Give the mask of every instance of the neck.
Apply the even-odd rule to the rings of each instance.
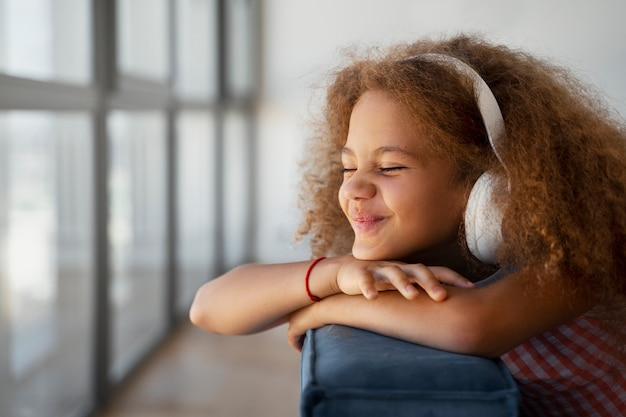
[[[481,264],[476,260],[472,258],[468,250],[461,246],[462,245],[456,240],[453,242],[449,242],[430,249],[413,254],[400,260],[409,263],[421,263],[427,266],[441,266],[449,268],[460,274],[470,280],[475,282],[488,276],[495,272],[496,267]]]

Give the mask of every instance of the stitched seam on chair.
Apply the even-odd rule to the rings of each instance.
[[[317,330],[313,330],[308,333],[311,338],[311,347],[312,353],[311,358],[311,365],[312,385],[314,386],[318,386],[317,367],[317,355],[316,336]]]

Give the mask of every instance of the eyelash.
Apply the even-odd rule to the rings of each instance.
[[[382,168],[378,169],[382,172],[386,173],[403,170],[406,167],[400,166],[396,166],[398,167],[392,167]]]
[[[402,166],[398,166],[396,167],[378,168],[379,172],[384,173],[389,173],[402,170],[406,168]],[[356,171],[356,169],[354,168],[343,168],[341,173],[345,174],[350,173]]]

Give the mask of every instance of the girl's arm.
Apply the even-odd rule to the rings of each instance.
[[[335,295],[295,313],[291,316],[288,334],[289,341],[296,349],[300,349],[304,334],[307,329],[320,327],[327,324],[341,324],[364,329],[416,343],[449,351],[488,357],[497,357],[533,336],[581,315],[591,307],[589,302],[576,298],[574,291],[567,294],[546,284],[539,290],[530,289],[523,276],[524,272],[519,271],[486,287],[471,289],[448,287],[448,298],[445,303],[438,303],[427,297],[418,297],[412,300],[405,299],[396,292],[383,292],[376,300],[368,300],[361,296]]]
[[[190,319],[196,325],[208,331],[226,334],[248,334],[264,330],[287,321],[291,313],[313,303],[305,293],[305,277],[312,261],[268,265],[254,264],[240,266],[205,284],[198,290],[190,311]],[[396,262],[355,260],[351,255],[326,259],[320,262],[311,270],[309,282],[311,293],[320,298],[328,297],[339,293],[354,294],[364,294],[370,299],[376,299],[380,290],[397,289],[402,298],[413,299],[420,293],[412,284],[417,284],[433,299],[440,301],[447,297],[447,291],[439,282],[467,287],[473,287],[466,279],[446,268],[428,268],[422,265],[408,265]]]
[[[261,331],[285,322],[288,314],[312,303],[305,292],[304,277],[311,262],[290,263],[269,265],[254,264],[242,265],[203,285],[197,292],[190,311],[190,319],[192,323],[210,332],[226,334],[247,334]],[[311,279],[314,271],[316,276],[329,276],[333,274],[334,262],[320,262],[311,273]]]

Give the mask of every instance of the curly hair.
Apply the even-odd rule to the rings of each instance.
[[[337,202],[337,194],[342,181],[340,152],[346,141],[350,116],[354,105],[367,90],[383,90],[405,106],[426,135],[429,150],[438,156],[452,159],[458,168],[458,177],[470,184],[487,169],[506,179],[502,197],[504,243],[498,253],[502,266],[530,269],[539,286],[549,280],[589,296],[593,301],[623,299],[626,295],[626,133],[623,120],[609,109],[597,92],[577,80],[569,71],[522,51],[490,43],[478,36],[459,35],[451,38],[427,39],[392,47],[385,51],[374,49],[350,56],[350,64],[334,73],[326,94],[325,107],[315,133],[308,144],[302,166],[304,175],[300,190],[299,203],[304,215],[297,237],[309,236],[313,256],[350,253],[354,235]],[[491,88],[501,108],[506,127],[506,141],[501,155],[506,172],[491,150],[476,102],[471,81],[454,69],[428,60],[406,59],[424,53],[439,53],[458,58],[474,68]]]

